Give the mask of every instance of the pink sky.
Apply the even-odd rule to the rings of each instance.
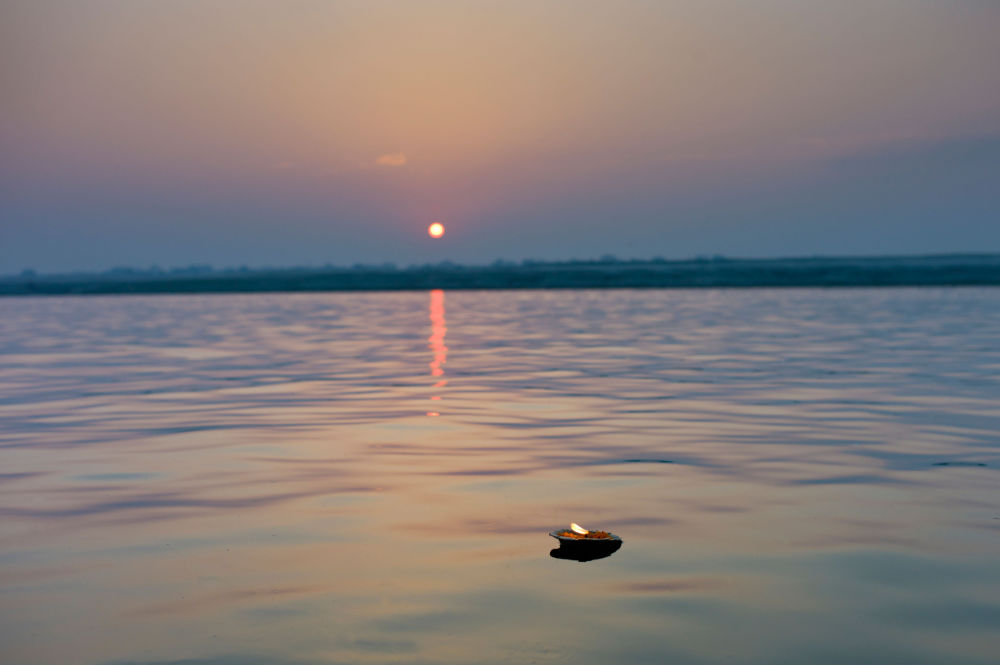
[[[984,2],[762,0],[758,2],[271,2],[205,0],[168,2],[19,0],[2,4],[0,149],[0,270],[106,268],[112,265],[249,264],[458,261],[582,256],[720,253],[743,255],[1000,250],[998,206],[987,182],[1000,166],[1000,6]],[[447,240],[429,248],[424,229],[435,218],[448,224]]]

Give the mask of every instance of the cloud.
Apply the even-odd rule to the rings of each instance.
[[[381,166],[396,167],[405,165],[407,162],[407,158],[405,154],[401,152],[394,153],[390,153],[379,156],[375,161],[376,165]]]

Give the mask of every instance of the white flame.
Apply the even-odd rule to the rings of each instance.
[[[575,523],[571,523],[570,529],[579,535],[585,535],[589,533],[588,530]]]

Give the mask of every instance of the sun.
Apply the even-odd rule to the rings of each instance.
[[[445,231],[445,227],[440,223],[437,222],[430,224],[427,231],[429,236],[436,239],[440,238],[444,235]]]

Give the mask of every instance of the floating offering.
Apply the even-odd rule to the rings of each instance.
[[[552,558],[569,559],[579,561],[588,561],[609,556],[618,550],[623,542],[620,537],[612,533],[600,530],[596,531],[588,530],[573,522],[569,529],[554,530],[548,534],[557,539],[560,544],[559,548],[550,552]]]
[[[617,536],[605,531],[591,531],[586,529],[575,523],[571,523],[569,530],[558,530],[550,532],[550,535],[558,539],[560,543],[569,542],[612,540],[622,540]]]

